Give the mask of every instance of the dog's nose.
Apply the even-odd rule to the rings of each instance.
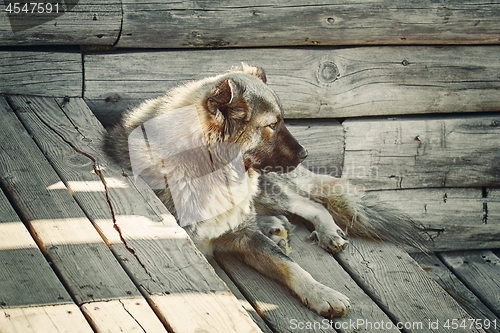
[[[302,148],[300,152],[299,151],[298,155],[301,160],[303,160],[308,156],[308,152],[307,149],[303,148]]]

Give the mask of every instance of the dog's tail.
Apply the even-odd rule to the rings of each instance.
[[[311,199],[324,205],[333,217],[338,226],[350,237],[378,241],[387,241],[397,244],[408,245],[420,251],[427,252],[424,238],[421,234],[422,226],[397,208],[380,200],[374,192],[364,192],[360,193],[352,190],[353,186],[345,179],[315,174],[300,167],[302,176],[306,175],[309,178],[306,195]]]

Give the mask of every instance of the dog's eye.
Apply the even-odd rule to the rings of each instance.
[[[276,130],[277,126],[277,122],[274,123],[269,125],[268,126],[268,127],[274,130]]]

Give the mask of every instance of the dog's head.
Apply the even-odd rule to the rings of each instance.
[[[205,97],[203,106],[206,111],[205,124],[205,131],[209,133],[217,133],[218,138],[211,138],[234,143],[240,147],[246,168],[262,172],[272,172],[285,173],[294,169],[307,155],[307,150],[297,142],[285,126],[283,110],[276,94],[267,86],[265,73],[259,68],[249,66],[244,64],[242,68],[236,69],[229,73],[218,77]]]

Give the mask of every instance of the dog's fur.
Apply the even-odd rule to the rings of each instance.
[[[219,142],[233,143],[239,146],[244,162],[244,181],[240,180],[247,191],[237,189],[233,195],[239,197],[237,204],[221,213],[215,209],[221,200],[227,200],[223,190],[216,185],[196,193],[202,210],[209,210],[213,217],[200,222],[183,226],[196,244],[207,255],[234,254],[261,273],[285,284],[308,307],[319,314],[330,317],[345,315],[350,307],[348,297],[319,283],[288,257],[288,233],[291,229],[286,216],[297,215],[311,222],[315,229],[311,235],[321,247],[332,253],[342,251],[347,244],[346,235],[375,240],[386,240],[416,244],[413,222],[400,213],[381,204],[369,195],[356,195],[343,191],[346,180],[313,174],[301,166],[292,171],[307,156],[307,152],[285,128],[282,108],[276,94],[267,87],[265,74],[260,68],[244,65],[224,74],[185,84],[156,99],[150,100],[125,114],[117,126],[110,130],[105,138],[105,151],[125,168],[132,168],[129,153],[129,137],[133,130],[154,118],[184,107],[194,107],[199,116],[202,132],[191,127],[192,119],[180,116],[174,127],[160,132],[160,139],[175,145],[194,137],[197,145],[204,140],[208,145]],[[189,178],[197,177],[201,172],[192,160],[198,158],[195,150],[168,160],[155,156],[155,150],[149,146],[143,153],[141,177],[149,184],[171,212],[178,218],[170,189],[154,186],[158,174],[174,168],[181,176]],[[193,192],[181,191],[182,203],[190,210],[201,209],[191,204]],[[215,163],[210,156],[213,171]]]

